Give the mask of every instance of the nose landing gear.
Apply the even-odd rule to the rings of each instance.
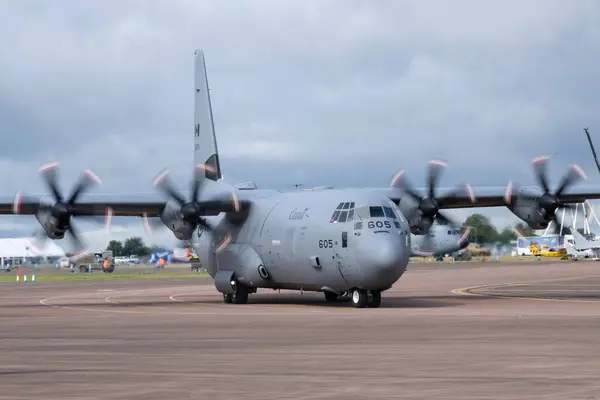
[[[242,304],[246,304],[248,300],[248,296],[250,291],[248,287],[242,284],[240,284],[236,281],[232,279],[231,285],[234,290],[234,294],[223,293],[223,298],[225,303]]]

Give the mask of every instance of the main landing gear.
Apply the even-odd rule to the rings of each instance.
[[[379,307],[381,302],[381,292],[377,291],[369,291],[361,289],[354,289],[352,292],[352,303],[355,308],[362,308],[366,307],[375,308]]]
[[[250,288],[244,285],[237,282],[232,282],[232,286],[234,289],[234,294],[223,293],[223,298],[225,303],[242,304],[247,304],[248,298],[250,292]]]
[[[360,289],[355,289],[343,293],[338,295],[338,294],[330,292],[325,292],[324,294],[327,302],[333,302],[337,301],[350,299],[354,307],[358,308],[362,308],[366,307],[375,308],[379,307],[381,303],[381,291],[371,291]]]

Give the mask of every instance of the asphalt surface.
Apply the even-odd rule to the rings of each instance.
[[[423,265],[411,264],[408,271],[392,289],[384,294],[380,309],[354,309],[350,303],[326,304],[322,294],[264,291],[252,296],[248,305],[225,304],[208,279],[0,284],[0,399],[214,399],[337,399],[342,398],[389,399],[589,399],[600,398],[600,309],[595,299],[600,298],[600,262],[548,262],[513,265],[499,263]]]

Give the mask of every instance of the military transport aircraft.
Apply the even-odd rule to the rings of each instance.
[[[190,242],[226,303],[247,303],[249,294],[260,288],[301,290],[323,292],[327,301],[349,298],[355,307],[379,307],[382,293],[391,287],[405,272],[411,252],[411,233],[429,239],[434,220],[445,226],[453,223],[439,210],[476,207],[506,207],[535,229],[544,229],[556,216],[556,210],[589,199],[600,198],[600,191],[567,193],[567,189],[586,175],[580,167],[573,165],[554,191],[550,189],[546,173],[547,157],[537,157],[532,163],[542,192],[517,187],[511,183],[505,188],[484,188],[477,198],[470,185],[462,185],[444,194],[438,194],[438,180],[445,163],[438,160],[430,162],[425,193],[415,190],[407,181],[404,170],[394,174],[387,188],[293,190],[289,192],[258,189],[252,182],[230,186],[223,181],[213,120],[203,51],[195,50],[194,126],[194,171],[189,198],[173,188],[168,171],[161,172],[154,181],[155,188],[167,199],[155,199],[107,201],[106,196],[79,201],[81,195],[100,179],[90,169],[84,173],[69,197],[63,197],[57,185],[57,164],[46,165],[40,171],[52,194],[52,201],[23,196],[19,191],[12,203],[0,203],[0,214],[33,214],[42,226],[45,239],[62,239],[68,232],[73,243],[84,251],[71,217],[94,217],[131,216],[142,217],[147,228],[167,227],[177,239]]]
[[[435,221],[429,231],[429,235],[415,235],[411,233],[411,256],[430,257],[442,257],[447,254],[452,254],[468,246],[468,238],[472,229],[468,227],[462,231],[451,225],[442,225]]]

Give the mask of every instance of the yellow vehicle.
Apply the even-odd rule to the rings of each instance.
[[[560,257],[561,260],[567,260],[568,256],[567,252],[565,248],[549,248],[546,250],[541,249],[533,243],[530,243],[530,250],[534,256],[547,257]]]

